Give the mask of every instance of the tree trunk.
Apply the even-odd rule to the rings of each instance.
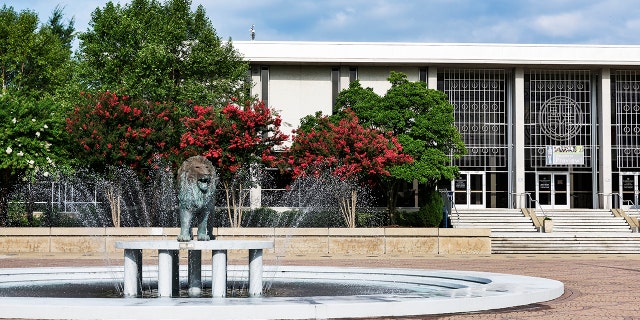
[[[388,194],[387,199],[387,207],[389,219],[389,225],[397,225],[397,217],[396,213],[397,209],[398,189],[399,183],[395,179],[387,184],[387,190]]]
[[[105,189],[105,194],[110,206],[112,221],[114,227],[120,227],[121,221],[121,198],[122,198],[120,186],[115,187],[111,184]]]
[[[356,228],[356,216],[357,194],[357,189],[351,189],[349,196],[341,196],[339,202],[340,207],[339,209],[346,223],[349,228]]]

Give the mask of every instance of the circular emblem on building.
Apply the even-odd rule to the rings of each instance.
[[[570,98],[562,96],[557,96],[551,98],[544,102],[540,110],[540,119],[539,123],[542,131],[547,137],[557,141],[562,141],[570,139],[574,137],[579,133],[583,123],[583,114],[579,104],[574,100]]]

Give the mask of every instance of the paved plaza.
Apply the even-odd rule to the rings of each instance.
[[[549,278],[561,281],[565,284],[565,294],[556,300],[503,310],[495,310],[483,312],[449,315],[425,316],[393,318],[394,319],[640,319],[640,255],[505,255],[471,256],[436,256],[385,258],[348,256],[336,257],[300,257],[281,259],[265,259],[265,264],[294,265],[324,265],[354,267],[370,267],[466,270],[505,273]],[[58,254],[28,254],[8,255],[0,255],[0,267],[105,266],[122,266],[122,259],[108,259],[95,256],[85,256]],[[151,260],[144,263],[155,263]]]

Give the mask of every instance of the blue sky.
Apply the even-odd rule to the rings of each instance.
[[[576,44],[640,44],[640,4],[635,0],[556,0],[550,1],[532,0],[318,0],[192,0],[192,6],[203,5],[219,36],[225,39],[230,37],[235,41],[250,40],[250,26],[255,23],[256,40],[411,42],[456,43],[460,42],[493,43]],[[90,14],[95,8],[104,6],[107,1],[85,0],[12,0],[2,2],[16,10],[30,9],[37,12],[42,22],[46,21],[57,4],[62,7],[66,18],[74,17],[77,31],[86,31],[90,18]],[[113,1],[126,4],[126,0]]]

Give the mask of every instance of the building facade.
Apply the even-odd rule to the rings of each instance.
[[[468,154],[456,162],[461,171],[461,177],[441,186],[452,191],[457,208],[517,208],[531,206],[556,209],[625,207],[639,204],[640,174],[640,46],[470,44],[375,43],[273,42],[234,42],[235,47],[251,64],[250,72],[254,85],[252,92],[279,112],[292,129],[297,127],[301,118],[319,111],[330,115],[337,94],[357,78],[364,87],[371,87],[377,94],[384,95],[390,85],[387,79],[391,70],[406,73],[410,81],[425,81],[428,87],[446,92],[455,110],[455,123],[468,149]]]

